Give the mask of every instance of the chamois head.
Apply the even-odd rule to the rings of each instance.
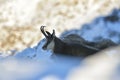
[[[41,26],[41,28],[40,29],[43,34],[44,35],[46,39],[46,43],[43,45],[42,49],[47,50],[53,50],[54,48],[55,43],[54,42],[55,35],[55,31],[54,29],[52,35],[50,32],[46,31],[44,31],[44,27],[46,26]]]

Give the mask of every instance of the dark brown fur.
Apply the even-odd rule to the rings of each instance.
[[[78,43],[73,42],[72,44],[72,42],[68,42],[66,43],[60,39],[56,37],[55,36],[54,43],[55,41],[55,46],[53,52],[54,54],[58,54],[72,56],[76,56],[85,57],[89,55],[91,55],[99,51],[98,49],[91,47],[87,45],[85,45]]]
[[[85,57],[89,55],[91,55],[99,51],[98,49],[94,48],[84,44],[84,39],[81,39],[83,38],[76,36],[78,35],[72,35],[66,36],[64,40],[62,40],[56,37],[55,34],[55,33],[54,29],[52,34],[47,31],[44,31],[44,27],[46,26],[41,26],[41,28],[40,29],[43,34],[46,38],[46,42],[43,46],[42,48],[45,50],[47,49],[48,44],[52,41],[54,41],[54,47],[52,51],[53,51],[53,54],[57,54],[55,55],[59,54],[67,56],[76,56]]]

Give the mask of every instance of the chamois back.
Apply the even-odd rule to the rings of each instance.
[[[55,53],[53,54],[60,54],[70,56],[76,56],[85,57],[89,55],[91,55],[99,51],[99,49],[89,46],[85,44],[86,41],[81,37],[75,34],[71,34],[67,36],[62,39],[62,40],[56,37],[54,43],[55,41],[55,45],[56,44],[53,52]]]

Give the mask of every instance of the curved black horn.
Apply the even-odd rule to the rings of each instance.
[[[48,35],[49,37],[51,34],[51,33],[47,31],[46,32]]]
[[[47,36],[44,30],[44,27],[46,26],[41,26],[41,28],[40,29],[44,36],[47,38]]]

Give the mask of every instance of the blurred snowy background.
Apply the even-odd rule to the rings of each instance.
[[[56,33],[59,37],[60,34],[66,30],[76,29],[80,28],[83,24],[88,23],[89,23],[97,17],[100,16],[108,15],[114,8],[120,8],[120,0],[88,0],[68,0],[70,1],[62,0],[30,0],[32,1],[26,0],[0,0],[0,28],[1,32],[0,37],[0,51],[6,53],[10,53],[9,49],[10,50],[17,50],[19,51],[25,49],[26,47],[35,46],[43,37],[39,30],[40,26],[43,25],[47,26],[47,30],[52,31],[53,27],[56,31]]]
[[[56,58],[49,57],[53,54],[49,51],[43,51],[41,48],[45,41],[39,29],[41,25],[45,25],[48,31],[52,31],[54,28],[56,31],[56,35],[62,37],[69,34],[74,33],[79,35],[89,41],[97,41],[103,39],[109,39],[113,41],[118,44],[120,44],[120,1],[118,0],[68,0],[70,1],[62,0],[0,0],[0,31],[1,29],[0,38],[0,80],[120,80],[120,46],[104,50],[95,55],[89,57],[81,61],[79,58],[71,57],[66,57],[60,56]]]

